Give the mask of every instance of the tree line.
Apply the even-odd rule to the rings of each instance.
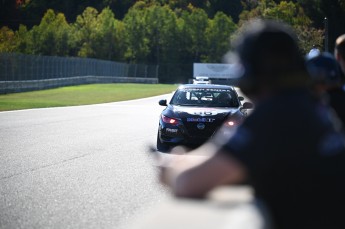
[[[192,63],[197,62],[203,62],[220,63],[224,54],[231,48],[231,40],[235,37],[236,33],[247,20],[255,18],[265,18],[281,20],[293,26],[297,32],[302,49],[306,52],[315,44],[323,50],[324,42],[324,28],[315,26],[315,23],[306,13],[301,3],[289,1],[257,0],[259,1],[242,1],[241,10],[236,19],[222,11],[211,12],[210,8],[197,7],[190,3],[176,6],[178,1],[136,1],[120,19],[116,17],[113,10],[108,6],[100,10],[93,7],[87,7],[70,22],[66,19],[65,14],[52,9],[48,9],[38,24],[31,27],[21,24],[16,30],[4,25],[0,30],[0,52],[17,52],[27,54],[55,56],[75,56],[136,63],[155,64],[159,65],[161,82],[182,82],[191,77]]]

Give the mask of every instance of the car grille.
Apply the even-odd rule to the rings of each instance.
[[[220,127],[221,123],[220,121],[215,121],[211,123],[202,123],[206,126],[205,127],[204,129],[199,129],[198,126],[199,123],[197,122],[188,122],[184,121],[184,125],[187,131],[187,135],[190,137],[195,138],[208,138],[212,136],[216,130]]]

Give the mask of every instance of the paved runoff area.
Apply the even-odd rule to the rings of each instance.
[[[269,228],[268,221],[265,212],[260,203],[253,198],[252,189],[247,186],[237,186],[233,187],[222,187],[211,192],[207,198],[202,200],[196,199],[171,198],[162,203],[151,211],[137,218],[128,229],[144,229],[148,228],[153,229],[174,229],[178,228],[199,229],[224,229],[228,228],[241,229],[265,229]]]

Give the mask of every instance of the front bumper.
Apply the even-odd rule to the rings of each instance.
[[[191,135],[189,131],[182,125],[174,126],[172,126],[168,124],[160,123],[158,133],[159,138],[162,143],[170,145],[200,145],[204,143],[210,138],[213,136],[216,131],[212,131],[205,135],[201,130],[199,135],[197,132],[193,131],[193,135]]]

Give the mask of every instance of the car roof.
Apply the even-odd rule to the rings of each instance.
[[[208,84],[183,84],[178,87],[178,89],[191,89],[195,88],[210,89],[226,89],[235,90],[233,86],[227,85]]]

